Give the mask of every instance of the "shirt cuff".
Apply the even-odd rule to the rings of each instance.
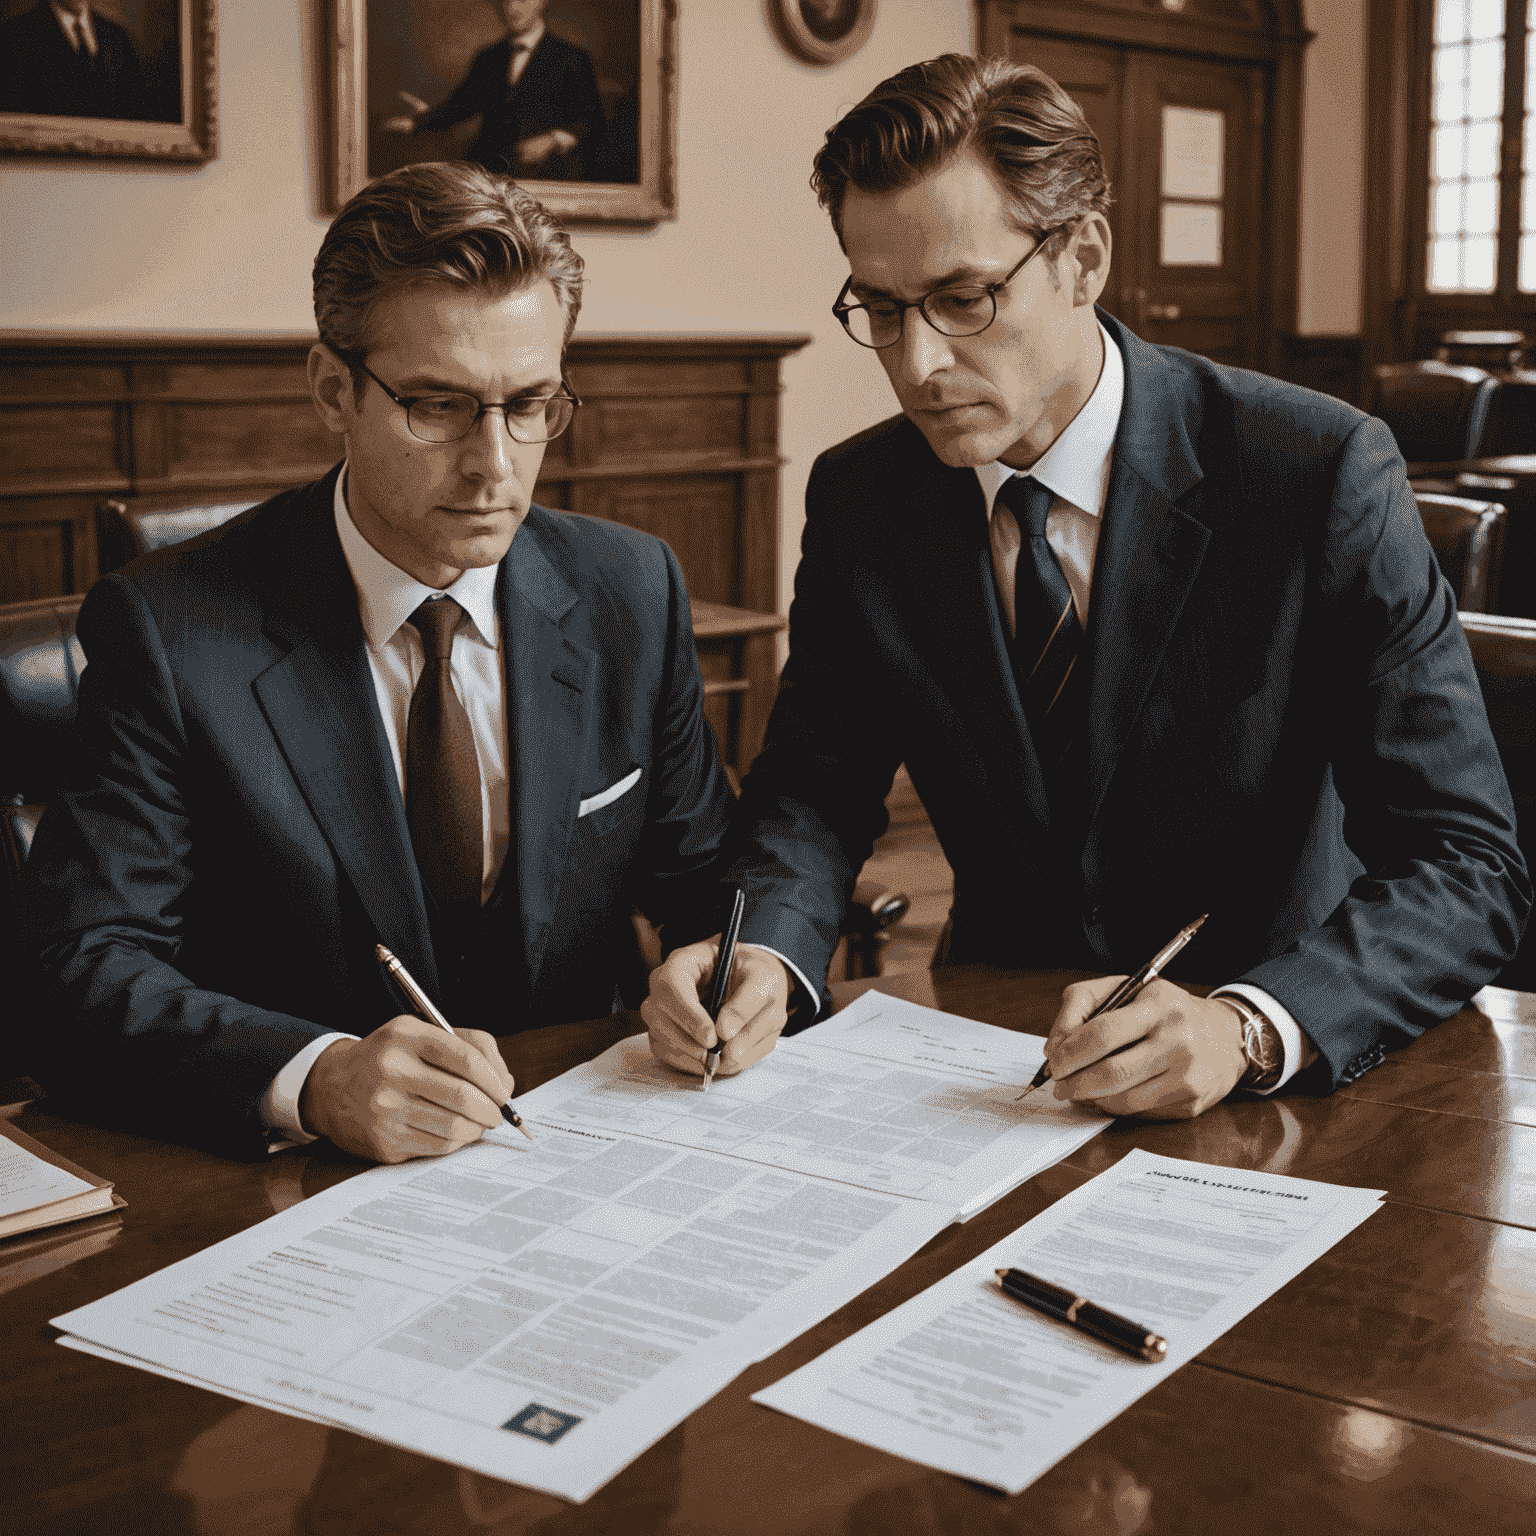
[[[783,963],[792,975],[800,984],[811,1009],[811,1017],[814,1021],[820,1010],[820,994],[818,989],[811,986],[804,974],[796,965],[780,952],[768,945],[743,941],[740,947],[756,949],[772,955]]]
[[[1286,1084],[1299,1068],[1303,1053],[1301,1028],[1290,1013],[1270,993],[1249,984],[1240,983],[1223,986],[1211,995],[1214,999],[1226,995],[1241,997],[1253,1006],[1274,1028],[1279,1039],[1281,1051],[1281,1070],[1277,1081],[1271,1088],[1248,1090],[1264,1095],[1271,1094]]]
[[[339,1039],[356,1040],[360,1037],[342,1032],[331,1032],[316,1039],[294,1056],[275,1076],[260,1102],[259,1111],[263,1121],[269,1129],[283,1134],[269,1141],[268,1152],[308,1143],[318,1139],[303,1128],[299,1114],[299,1098],[313,1063],[330,1044]]]

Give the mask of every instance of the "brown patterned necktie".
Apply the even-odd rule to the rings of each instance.
[[[464,609],[447,597],[427,600],[410,617],[421,638],[426,661],[411,699],[406,744],[406,815],[416,860],[425,887],[440,908],[449,913],[477,910],[481,899],[483,860],[481,783],[470,720],[451,683],[452,638]]]
[[[1041,765],[1048,798],[1054,810],[1069,811],[1073,798],[1071,763],[1082,732],[1085,691],[1080,661],[1084,639],[1069,584],[1046,538],[1046,522],[1052,498],[1050,490],[1032,477],[1015,476],[998,491],[998,499],[1012,511],[1020,528],[1021,544],[1015,574],[1015,636],[1011,656],[1019,695]]]

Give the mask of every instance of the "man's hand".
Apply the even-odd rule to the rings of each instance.
[[[649,993],[640,1010],[656,1057],[675,1069],[703,1077],[705,1050],[719,1040],[724,1042],[716,1075],[730,1076],[770,1053],[786,1024],[792,981],[787,968],[776,956],[744,944],[738,947],[727,998],[717,1024],[712,1024],[701,999],[713,977],[721,936],[675,950],[651,975]]]
[[[1233,1091],[1247,1067],[1238,1015],[1225,1004],[1199,998],[1164,980],[1153,980],[1133,1002],[1089,1022],[1086,1018],[1125,978],[1108,977],[1068,986],[1045,1047],[1058,1099],[1091,1102],[1107,1113],[1158,1119],[1194,1118]]]
[[[354,1154],[387,1163],[445,1154],[478,1139],[485,1130],[501,1123],[500,1108],[515,1086],[492,1036],[469,1028],[451,1034],[418,1018],[402,1014],[359,1041],[333,1041],[312,1064],[300,1096],[300,1119],[305,1128]]]
[[[557,129],[518,140],[513,151],[520,167],[534,167],[542,164],[560,149],[563,141]]]

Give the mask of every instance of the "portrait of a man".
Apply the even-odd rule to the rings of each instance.
[[[182,114],[179,0],[0,0],[0,112],[48,116],[176,123]]]
[[[638,180],[637,124],[639,28],[639,0],[368,0],[368,175],[374,176],[419,160],[462,158],[528,181],[625,183]]]

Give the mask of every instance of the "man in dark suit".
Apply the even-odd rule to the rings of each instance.
[[[885,824],[882,798],[905,761],[955,873],[954,909],[940,960],[1133,972],[1193,917],[1211,914],[1176,973],[1224,984],[1211,1000],[1158,980],[1136,1002],[1086,1022],[1118,978],[1069,987],[1046,1048],[1059,1096],[1094,1101],[1110,1112],[1189,1117],[1241,1085],[1272,1090],[1302,1070],[1318,1092],[1353,1079],[1461,1005],[1513,955],[1531,899],[1507,788],[1449,589],[1426,543],[1396,446],[1383,425],[1323,396],[1142,341],[1094,306],[1109,274],[1108,190],[1095,138],[1072,99],[1036,69],[948,55],[888,80],[829,132],[814,178],[852,269],[836,309],[853,339],[875,350],[905,412],[827,452],[812,470],[786,669],[763,751],[743,788],[739,879],[750,899],[743,934],[777,952],[814,999],[853,879]],[[691,1072],[714,1035],[690,995],[711,951],[699,945],[674,953],[645,1006],[657,1055]],[[783,1012],[765,1012],[725,1053],[742,1063],[770,1049]]]
[[[146,106],[141,65],[130,35],[116,22],[89,7],[87,0],[43,0],[29,11],[0,25],[0,111],[132,120],[142,118]]]
[[[392,1161],[450,1150],[493,1126],[513,1083],[490,1036],[602,1013],[642,990],[630,914],[700,934],[733,798],[705,720],[686,591],[674,556],[649,535],[529,504],[546,445],[575,411],[560,364],[580,302],[581,262],[554,219],[508,178],[462,163],[409,166],[371,185],[337,216],[314,264],[318,343],[308,365],[317,412],[346,442],[346,461],[317,484],[280,494],[210,536],[143,559],[98,581],[81,610],[80,758],[43,818],[27,870],[32,941],[42,963],[42,1082],[103,1111],[227,1151],[258,1150],[267,1136],[322,1134],[358,1154]],[[460,1031],[452,1036],[402,1012],[374,955],[384,942]]]
[[[493,169],[510,172],[524,179],[577,180],[585,178],[580,150],[604,126],[604,113],[591,59],[585,50],[547,31],[543,18],[547,0],[500,0],[500,9],[509,31],[503,40],[477,53],[465,78],[443,102],[418,116],[402,116],[386,120],[385,128],[406,133],[447,129],[479,113],[482,122],[465,158]]]

